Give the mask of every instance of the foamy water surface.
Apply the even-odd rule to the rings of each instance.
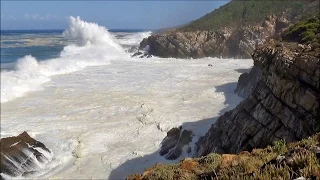
[[[158,58],[154,57],[145,59],[131,58],[120,45],[120,41],[111,36],[106,29],[94,24],[84,22],[79,19],[74,18],[65,34],[72,38],[77,39],[76,43],[65,47],[59,58],[38,63],[33,57],[27,56],[16,65],[15,71],[1,72],[1,137],[16,135],[26,130],[33,137],[42,142],[54,152],[53,160],[37,174],[32,177],[37,178],[78,179],[98,178],[103,179],[124,179],[127,175],[140,172],[158,162],[171,163],[158,155],[160,144],[169,129],[182,125],[184,128],[193,130],[194,134],[193,143],[208,130],[218,116],[236,106],[242,100],[233,93],[240,73],[236,69],[249,69],[252,65],[252,60],[240,60],[211,58],[182,60]],[[125,40],[133,44],[137,39]],[[179,160],[193,154],[184,154]],[[142,39],[143,35],[133,35]]]

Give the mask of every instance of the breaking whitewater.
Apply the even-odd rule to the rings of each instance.
[[[160,162],[165,163],[172,163],[192,155],[192,151],[185,151],[180,158],[174,161],[167,160],[158,153],[163,139],[171,128],[181,126],[185,129],[192,129],[194,136],[192,140],[191,150],[199,137],[204,135],[217,118],[225,112],[235,107],[242,99],[233,93],[240,73],[252,67],[252,60],[207,58],[202,59],[146,58],[131,57],[132,53],[127,52],[130,47],[137,46],[141,40],[152,32],[126,33],[119,39],[105,28],[94,23],[90,23],[71,17],[69,28],[63,32],[64,37],[72,39],[74,43],[65,46],[57,58],[40,61],[31,56],[26,56],[15,63],[13,69],[1,71],[1,137],[14,136],[26,131],[35,139],[45,144],[52,152],[48,157],[51,161],[45,164],[39,165],[39,171],[30,178],[87,179],[123,179],[129,174],[140,173],[146,168]]]

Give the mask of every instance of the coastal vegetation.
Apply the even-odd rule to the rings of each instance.
[[[297,41],[301,43],[320,43],[320,17],[318,16],[319,17],[315,17],[305,20],[301,21],[291,26],[284,32],[283,39]]]
[[[313,136],[294,143],[287,144],[283,139],[276,142],[272,146],[268,146],[263,149],[255,149],[250,152],[244,151],[238,154],[218,154],[212,153],[202,157],[185,159],[176,164],[164,165],[166,164],[159,164],[147,170],[141,175],[133,175],[127,178],[130,180],[136,180],[183,179],[221,179],[219,180],[228,179],[293,179],[301,177],[310,178],[320,178],[320,149],[319,145],[320,139],[320,133]]]
[[[315,14],[320,12],[317,6],[311,6],[314,0],[289,1],[285,0],[280,1],[278,0],[266,0],[268,1],[253,0],[247,1],[233,0],[225,5],[198,19],[183,27],[179,28],[179,30],[184,31],[207,30],[215,30],[220,29],[226,27],[236,27],[240,25],[260,23],[270,14],[277,14],[285,12],[291,12],[293,16],[297,16],[298,19],[302,19],[306,17],[310,17],[310,14]],[[305,7],[309,10],[303,11],[306,4],[310,4],[310,7]]]

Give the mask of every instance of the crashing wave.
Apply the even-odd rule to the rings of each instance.
[[[63,33],[64,36],[75,41],[75,43],[64,47],[63,51],[60,54],[59,58],[51,59],[44,61],[38,62],[35,58],[30,55],[24,57],[18,60],[14,69],[15,70],[1,72],[1,103],[10,101],[18,97],[22,97],[25,93],[42,89],[42,84],[46,82],[50,81],[50,76],[78,71],[88,66],[105,65],[109,64],[110,60],[114,60],[126,57],[128,56],[120,45],[116,41],[112,34],[110,34],[106,28],[95,23],[91,23],[81,20],[80,17],[70,17],[69,26]]]

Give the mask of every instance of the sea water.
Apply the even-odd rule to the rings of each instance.
[[[53,160],[31,178],[84,179],[93,178],[108,179],[123,179],[128,175],[134,173],[141,173],[146,168],[159,162],[166,163],[172,163],[193,155],[185,152],[177,161],[170,161],[160,156],[158,152],[167,131],[174,127],[181,126],[186,129],[191,129],[194,134],[192,148],[199,137],[203,136],[218,117],[238,104],[242,100],[233,93],[241,71],[248,70],[252,65],[252,59],[230,59],[208,58],[199,59],[149,58],[132,58],[126,50],[133,46],[138,46],[141,40],[152,33],[148,31],[110,31],[106,28],[97,24],[83,21],[79,17],[75,18],[71,17],[69,26],[65,31],[27,32],[1,32],[1,117],[1,137],[13,136],[26,131],[34,138],[44,143],[54,153]]]

